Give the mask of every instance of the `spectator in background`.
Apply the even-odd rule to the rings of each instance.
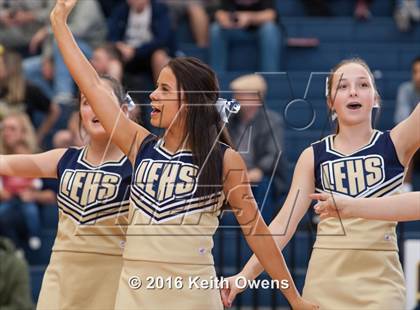
[[[394,116],[394,123],[397,124],[401,122],[409,116],[416,106],[420,101],[420,55],[412,61],[412,77],[411,81],[403,82],[399,87],[397,97],[397,101]],[[403,190],[408,192],[413,190],[412,185],[412,177],[415,172],[420,172],[420,151],[418,151],[413,157],[409,166],[407,170],[406,177],[404,181],[404,186]]]
[[[61,56],[56,45],[53,41],[48,18],[44,20],[44,25],[33,37],[31,41],[30,48],[31,52],[35,52],[42,44],[42,55],[31,57],[24,62],[24,68],[25,74],[29,80],[34,82],[43,89],[47,89],[54,103],[65,104],[73,103],[75,90],[74,83]],[[84,53],[90,57],[94,48],[103,42],[106,35],[106,23],[100,7],[97,0],[91,0],[87,1],[78,1],[69,19],[68,25],[74,34],[78,44]],[[45,66],[49,66],[48,61],[52,58],[54,69],[52,85],[49,84],[45,71]],[[55,4],[55,1],[49,1],[49,12]]]
[[[187,16],[189,20],[190,24],[190,28],[196,43],[198,47],[204,48],[208,46],[209,17],[206,11],[206,6],[211,4],[215,1],[209,0],[186,0],[182,1],[172,0],[165,0],[171,11],[173,20],[174,20],[176,26]]]
[[[420,22],[420,0],[396,0],[396,5],[394,15],[395,21],[400,31],[404,32],[410,30],[412,21],[416,22]]]
[[[19,230],[22,221],[28,233],[28,241],[30,249],[37,250],[41,247],[40,232],[41,228],[39,210],[36,204],[36,192],[41,188],[40,184],[41,180],[16,177],[8,177],[2,176],[0,179],[1,183],[0,190],[0,234],[8,237],[13,240],[18,247],[22,248]],[[34,153],[38,150],[33,128],[26,114],[20,113],[12,113],[2,121],[0,145],[0,154],[29,154]],[[16,221],[9,221],[10,217],[15,214],[19,214],[19,216],[12,216]]]
[[[85,145],[84,137],[86,133],[82,133],[81,123],[79,113],[78,111],[73,112],[69,118],[67,125],[67,128],[60,130],[56,132],[53,138],[53,148],[59,148],[80,147]]]
[[[281,42],[281,37],[278,25],[276,23],[277,14],[273,0],[221,0],[221,5],[215,16],[216,21],[212,24],[211,29],[210,62],[214,70],[221,72],[227,71],[229,45],[236,39],[246,36],[255,36],[258,42],[260,70],[265,71],[279,71],[279,65]]]
[[[93,66],[99,74],[104,75],[108,75],[114,78],[121,83],[123,76],[123,64],[122,55],[120,51],[114,44],[108,43],[104,43],[95,49],[92,55],[91,62]]]
[[[266,193],[268,192],[268,199],[262,211],[265,220],[270,221],[275,214],[275,206],[277,206],[281,196],[286,193],[287,187],[286,173],[287,168],[283,155],[278,163],[277,161],[282,151],[282,137],[283,127],[281,115],[263,106],[267,90],[267,84],[262,75],[252,74],[239,77],[231,82],[230,87],[234,93],[234,97],[241,105],[241,109],[239,114],[232,117],[229,127],[229,131],[236,148],[245,161],[248,171],[248,176],[253,185],[253,193],[258,204],[261,208]],[[270,180],[274,172],[274,178],[270,185]]]
[[[109,20],[108,35],[109,40],[116,43],[116,45],[122,54],[125,65],[125,71],[135,75],[140,73],[149,72],[156,79],[160,71],[167,63],[175,51],[174,44],[174,35],[171,29],[171,24],[168,11],[166,5],[156,0],[127,0],[115,9]]]
[[[370,18],[371,16],[371,12],[369,8],[373,0],[356,0],[355,10],[354,11],[354,15],[357,19],[362,20],[366,20]]]
[[[31,295],[29,273],[29,269],[26,262],[15,248],[11,241],[4,237],[0,237],[0,260],[1,264],[0,271],[0,309],[5,310],[30,310],[34,309]]]
[[[21,111],[25,112],[30,116],[34,125],[37,121],[35,113],[41,113],[45,116],[39,125],[37,132],[37,138],[39,144],[49,132],[56,122],[60,114],[60,109],[58,105],[50,102],[49,98],[37,87],[25,79],[22,70],[22,60],[20,54],[10,51],[4,51],[2,54],[0,51],[0,120],[12,111]]]
[[[21,51],[26,51],[27,48],[32,37],[38,29],[42,27],[43,24],[48,17],[47,0],[0,0],[0,44]]]

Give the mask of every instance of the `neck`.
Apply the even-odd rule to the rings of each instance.
[[[117,160],[122,157],[122,152],[117,146],[112,143],[110,143],[108,139],[103,140],[91,140],[88,146],[88,150],[87,159],[95,164],[99,164],[108,161],[112,161]]]
[[[166,129],[164,136],[164,140],[165,148],[170,151],[174,153],[180,149],[184,149],[189,147],[188,141],[186,141],[185,135],[183,130],[168,129],[167,131]]]
[[[374,131],[371,125],[367,126],[363,123],[351,126],[340,126],[340,130],[335,139],[335,145],[348,151],[354,150],[354,149],[364,145],[368,143],[371,138]]]

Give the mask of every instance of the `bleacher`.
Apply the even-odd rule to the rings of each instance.
[[[365,59],[374,72],[378,89],[382,98],[381,110],[375,122],[377,129],[384,130],[392,128],[395,98],[399,84],[411,78],[410,65],[413,58],[420,54],[420,25],[407,33],[399,32],[392,17],[393,1],[389,0],[374,1],[372,8],[372,18],[367,21],[357,21],[352,17],[354,2],[346,0],[330,0],[335,18],[307,18],[299,0],[277,0],[280,19],[288,38],[295,37],[317,37],[321,43],[315,47],[289,47],[284,45],[281,56],[282,73],[265,75],[269,87],[266,102],[267,106],[284,116],[284,150],[287,158],[293,167],[300,153],[313,142],[328,134],[332,129],[325,102],[325,74],[339,61],[348,57],[359,56]],[[250,251],[244,241],[242,236],[238,237],[235,231],[220,228],[215,237],[214,257],[220,274],[227,276],[239,270],[249,257]],[[31,275],[34,300],[38,295],[43,273],[48,262],[57,224],[57,208],[42,208],[43,231],[42,236],[42,248],[35,252],[28,251],[28,259],[31,265]],[[306,228],[312,224],[308,215],[303,221],[302,228],[285,250],[284,254],[289,266],[292,266],[298,288],[302,289],[311,248],[316,233]],[[246,72],[255,72],[257,68],[257,55],[252,41],[237,42],[230,52],[229,72],[218,72],[219,81],[222,90],[229,90],[229,82],[234,78]],[[186,54],[208,61],[208,50],[195,47],[186,23],[178,29],[177,36],[180,50]],[[243,305],[252,306],[255,301],[252,295],[256,293],[259,306],[267,306],[276,304],[284,306],[287,302],[279,295],[272,297],[270,290],[248,291],[242,297],[240,301]],[[402,236],[413,238],[420,238],[420,230],[418,225],[404,224],[400,230]]]

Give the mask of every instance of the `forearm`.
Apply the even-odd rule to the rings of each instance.
[[[57,178],[57,165],[60,159],[63,155],[66,149],[55,149],[44,153],[34,154],[0,155],[0,176],[12,176],[32,178]]]
[[[120,108],[120,104],[110,84],[106,81],[100,78],[98,74],[78,46],[65,20],[67,19],[54,11],[51,15],[51,22],[53,30],[57,43],[66,65],[80,90],[86,97],[89,104],[92,108],[104,128],[112,140],[129,158],[133,163],[139,146],[143,140],[149,133],[146,129],[132,121],[124,114]],[[61,11],[58,7],[57,12]]]
[[[240,273],[248,279],[255,279],[264,271],[264,267],[263,267],[255,254],[253,254],[246,264]],[[293,235],[294,231],[286,234],[279,232],[279,225],[273,221],[269,227],[271,233],[277,245],[278,249],[282,250],[288,243]]]
[[[105,82],[102,82],[98,74],[84,55],[78,46],[67,24],[58,18],[51,17],[52,28],[59,48],[67,67],[76,83],[82,92],[88,99],[90,104],[95,112],[101,120],[101,122],[107,131],[111,131],[113,128],[120,112],[120,109],[117,103],[107,105],[106,109],[101,108],[101,101],[99,97],[113,96],[112,92],[107,86]],[[112,102],[112,98],[104,98],[108,102]]]
[[[0,155],[0,176],[7,176],[30,177],[38,177],[41,171],[39,166],[38,175],[34,169],[29,169],[26,161],[27,155]]]
[[[265,223],[261,222],[257,225],[255,232],[254,232],[245,236],[251,248],[258,258],[262,265],[273,280],[277,280],[281,283],[288,282],[288,289],[283,289],[282,292],[292,306],[296,302],[300,295],[296,287],[282,255],[270,232]]]
[[[260,12],[252,12],[252,15],[251,24],[254,25],[258,26],[264,23],[268,22],[275,21],[276,17],[276,13],[274,10],[270,9],[267,9]]]
[[[398,221],[409,221],[420,220],[420,192],[411,192],[413,193],[408,193],[386,197],[378,198],[354,199],[349,199],[344,201],[345,207],[349,207],[349,212],[352,217],[357,217],[375,220]]]

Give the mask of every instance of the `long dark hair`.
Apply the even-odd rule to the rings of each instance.
[[[232,148],[232,143],[226,128],[223,127],[222,121],[215,104],[219,95],[219,87],[215,72],[207,65],[198,59],[191,57],[179,57],[171,60],[167,65],[172,71],[176,78],[177,82],[178,99],[181,104],[181,90],[185,97],[185,101],[188,105],[186,115],[186,120],[187,138],[193,154],[193,161],[200,169],[198,181],[198,186],[197,193],[200,195],[208,195],[221,190],[222,184],[222,170],[223,164],[222,147],[219,142],[225,143]]]

